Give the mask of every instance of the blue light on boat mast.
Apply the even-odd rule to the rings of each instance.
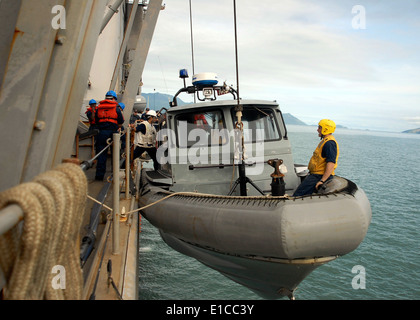
[[[187,69],[180,69],[179,73],[179,77],[183,79],[184,87],[185,89],[186,87],[186,81],[185,79],[189,77],[188,74],[188,73]]]
[[[188,76],[188,72],[187,69],[181,69],[179,72],[179,77],[183,79],[190,77]]]

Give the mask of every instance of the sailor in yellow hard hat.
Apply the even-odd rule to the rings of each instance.
[[[324,119],[319,122],[317,131],[321,140],[314,152],[308,164],[309,175],[305,179],[298,187],[293,195],[294,196],[301,196],[311,194],[318,191],[319,188],[327,181],[333,178],[335,173],[334,171],[337,167],[337,163],[339,155],[339,147],[338,143],[332,134],[336,128],[334,121],[328,119]]]

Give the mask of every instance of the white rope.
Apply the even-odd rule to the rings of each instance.
[[[113,210],[113,209],[103,203],[102,203],[96,199],[92,197],[89,195],[87,195],[87,198],[95,202],[96,203],[101,205],[107,209],[112,212]]]
[[[0,264],[6,279],[6,284],[3,291],[4,298],[12,300],[41,299],[81,299],[83,287],[82,271],[80,265],[80,246],[79,237],[86,200],[87,188],[87,180],[85,175],[78,165],[67,163],[59,166],[53,170],[40,174],[32,182],[24,183],[0,193],[0,209],[11,204],[16,204],[20,206],[24,214],[23,227],[19,224],[0,237]],[[53,287],[53,278],[57,275],[52,272],[54,266],[62,266],[66,272],[60,276],[65,277],[65,286],[58,289]]]

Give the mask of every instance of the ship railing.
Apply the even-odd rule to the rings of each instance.
[[[111,145],[113,146],[113,159],[112,157],[113,165],[113,203],[112,207],[113,217],[113,253],[117,255],[119,248],[119,202],[120,188],[119,184],[120,156],[120,138],[125,135],[126,143],[126,148],[125,153],[126,157],[125,166],[125,193],[127,198],[129,194],[130,160],[130,128],[128,127],[124,134],[117,133],[113,134],[113,138],[103,150],[98,153],[95,157],[87,161],[85,161],[79,166],[85,171],[91,168],[94,161],[98,156],[104,152],[106,152]],[[21,207],[15,204],[11,204],[0,210],[0,236],[4,234],[15,226],[24,219],[24,213]],[[0,288],[2,288],[4,279],[0,269]]]

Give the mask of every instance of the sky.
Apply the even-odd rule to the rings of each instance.
[[[317,124],[320,119],[327,118],[349,128],[397,132],[420,127],[420,1],[414,0],[281,0],[236,0],[236,6],[239,91],[241,99],[277,100],[283,113],[289,113],[310,125]],[[178,70],[186,68],[190,76],[186,84],[190,86],[193,73],[216,72],[220,81],[237,88],[236,73],[234,18],[234,0],[192,0],[193,51],[191,45],[189,0],[164,0],[165,8],[160,13],[143,74],[142,92],[149,93],[157,92],[173,95],[184,85]],[[192,98],[185,94],[179,97],[188,103]]]

